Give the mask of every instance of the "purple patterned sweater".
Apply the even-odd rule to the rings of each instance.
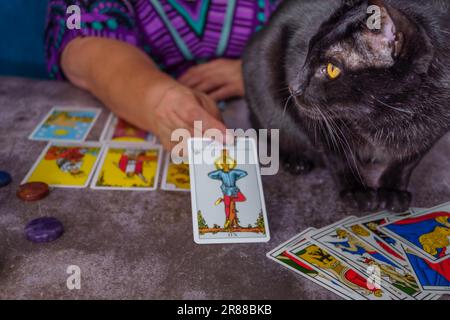
[[[161,69],[176,77],[193,65],[219,57],[232,58],[239,58],[246,43],[253,34],[265,25],[280,0],[50,0],[49,4],[47,25],[45,37],[48,72],[52,78],[60,79],[64,78],[60,65],[60,57],[66,45],[74,38],[90,36],[111,38],[127,42],[144,50]],[[66,21],[69,16],[66,12],[68,6],[77,4],[81,10],[81,29],[69,30],[66,26]]]

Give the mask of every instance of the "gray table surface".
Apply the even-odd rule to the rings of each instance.
[[[337,201],[337,193],[326,169],[320,168],[305,176],[295,177],[281,170],[276,176],[264,176],[263,181],[272,237],[268,244],[200,245],[193,243],[190,200],[189,194],[162,191],[146,192],[104,191],[88,189],[54,189],[46,199],[36,203],[24,203],[14,195],[19,184],[47,143],[27,140],[27,137],[52,106],[102,106],[92,96],[65,83],[14,78],[0,78],[0,170],[11,172],[14,182],[0,191],[0,299],[105,299],[339,299],[336,295],[295,274],[266,258],[266,252],[308,227],[323,227],[349,215],[364,215],[347,209]],[[414,173],[410,188],[414,195],[413,206],[428,207],[450,200],[450,135],[443,138],[427,156]],[[24,227],[31,219],[45,215],[55,216],[63,222],[67,232],[58,241],[47,244],[33,244],[24,239]],[[68,265],[78,265],[81,269],[81,290],[68,290],[66,284]],[[226,113],[227,123],[231,126],[245,118],[242,114],[245,106],[241,101],[233,104]],[[109,113],[104,109],[88,140],[98,139]]]

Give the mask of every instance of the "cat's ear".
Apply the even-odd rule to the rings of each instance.
[[[373,49],[383,51],[381,54],[385,55],[389,54],[394,59],[401,55],[405,42],[405,35],[410,34],[415,27],[407,17],[394,8],[390,6],[383,0],[367,0],[367,19],[363,26],[364,30],[363,35],[364,39],[368,42]]]

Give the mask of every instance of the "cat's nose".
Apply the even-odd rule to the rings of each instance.
[[[290,85],[289,88],[289,92],[290,92],[292,96],[300,96],[302,95],[304,90],[303,89],[300,85]]]

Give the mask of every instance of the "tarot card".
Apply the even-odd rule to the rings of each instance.
[[[168,153],[165,158],[164,170],[163,175],[161,189],[168,191],[190,191],[190,187],[189,164],[185,163],[176,164],[172,161],[170,153]]]
[[[433,263],[425,259],[405,246],[402,245],[405,251],[405,255],[410,266],[413,271],[419,285],[420,285],[421,289],[427,292],[432,292],[436,294],[450,294],[450,258],[437,263]]]
[[[413,251],[430,261],[430,262],[437,263],[450,258],[450,202],[442,205],[416,213],[408,217],[385,224],[380,226],[380,230],[390,235],[404,244]]]
[[[160,166],[161,168],[161,147],[150,144],[107,144],[91,185],[92,189],[123,190],[130,190],[143,191],[154,190],[157,188]]]
[[[386,220],[384,224],[386,224],[389,222],[391,222],[402,219],[402,218],[407,217],[411,215],[418,210],[417,208],[410,208],[407,212],[393,214],[386,216],[385,220]],[[420,209],[421,210],[423,210],[424,209]]]
[[[386,222],[389,218],[393,216],[391,212],[382,212],[355,220],[350,223],[345,224],[344,227],[351,232],[361,240],[379,251],[384,253],[386,256],[402,265],[404,267],[408,267],[408,265],[403,249],[398,241],[379,230],[378,227]]]
[[[117,117],[112,112],[109,116],[105,126],[101,135],[100,141],[105,142],[132,143],[149,143],[156,144],[156,139],[154,135],[144,130],[138,128],[132,125],[126,121]]]
[[[102,147],[100,143],[93,143],[89,142],[81,143],[76,143],[50,142],[43,151],[31,169],[22,182],[22,183],[33,182],[44,182],[53,187],[60,187],[83,188],[87,186],[93,173],[102,152]]]
[[[226,146],[213,140],[193,138],[188,141],[189,164],[193,218],[194,240],[198,244],[216,243],[268,242],[270,238],[259,165],[255,143],[253,139],[243,138],[238,138],[233,146]]]
[[[291,239],[280,245],[278,247],[267,253],[268,258],[284,266],[290,270],[334,293],[345,299],[351,300],[354,299],[362,299],[362,296],[349,289],[334,278],[305,262],[304,262],[297,258],[291,258],[287,252],[288,249],[298,244],[306,241],[305,236],[311,231],[315,229],[309,228]]]
[[[336,255],[330,253],[319,245],[309,241],[307,236],[306,240],[297,244],[285,251],[286,255],[293,260],[311,267],[318,272],[328,275],[330,277],[341,286],[345,287],[347,291],[352,292],[353,299],[368,300],[388,300],[399,299],[387,289],[383,287],[381,283],[378,283],[352,267],[343,259]]]
[[[428,209],[429,208],[414,208],[416,207],[410,209],[410,215],[413,214],[419,213]],[[391,222],[393,221],[388,221]]]
[[[54,107],[38,125],[29,137],[30,140],[53,141],[76,142],[84,141],[97,119],[101,112],[101,109],[95,108],[62,107]]]
[[[420,289],[413,275],[398,263],[390,259],[382,252],[376,249],[372,246],[362,241],[351,232],[346,229],[342,226],[350,223],[355,219],[351,217],[319,230],[310,236],[311,241],[321,246],[329,252],[344,258],[347,263],[365,275],[371,276],[374,270],[379,270],[380,277],[383,282],[383,287],[387,288],[400,299],[423,299],[424,294]]]

